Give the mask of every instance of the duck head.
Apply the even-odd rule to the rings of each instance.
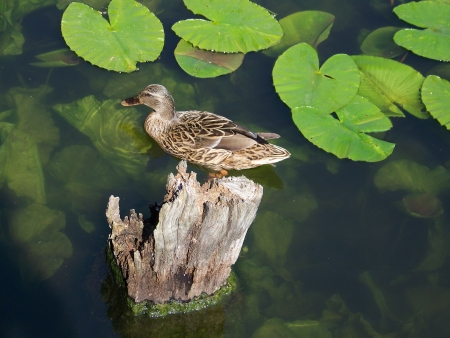
[[[174,116],[175,110],[174,101],[172,96],[168,90],[164,86],[156,84],[149,85],[137,95],[126,99],[120,103],[124,106],[130,106],[143,104],[153,109],[157,113],[162,115],[166,115],[170,118]]]

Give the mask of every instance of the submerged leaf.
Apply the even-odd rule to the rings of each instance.
[[[283,34],[283,30],[275,18],[264,8],[248,0],[233,0],[223,1],[205,0],[201,1],[195,0],[184,0],[186,7],[196,14],[202,15],[211,21],[200,19],[191,19],[177,22],[172,27],[175,33],[184,40],[189,42],[196,47],[207,50],[230,53],[237,52],[247,53],[251,51],[255,51],[267,48],[279,42]]]
[[[320,69],[317,52],[309,45],[305,43],[301,43],[290,48],[279,57],[276,62],[273,71],[273,82],[276,90],[282,100],[292,109],[302,106],[307,106],[318,110],[324,113],[330,113],[350,102],[357,93],[360,79],[358,68],[350,56],[343,54],[336,54],[326,61]]]
[[[439,166],[432,170],[424,166],[408,160],[397,160],[388,163],[381,167],[377,172],[374,178],[374,182],[378,189],[383,191],[388,190],[394,191],[399,190],[405,190],[411,192],[427,192],[433,195],[437,195],[441,191],[450,188],[450,174],[446,169],[441,166]]]
[[[413,216],[423,218],[433,218],[442,214],[443,212],[442,206],[442,202],[435,196],[431,194],[426,192],[427,193],[410,194],[403,198],[403,203],[407,212]]]
[[[373,162],[382,160],[391,154],[394,148],[394,144],[386,142],[365,134],[369,132],[375,132],[386,131],[392,127],[390,120],[380,112],[378,108],[360,96],[356,96],[350,103],[341,108],[336,111],[337,119],[331,114],[328,114],[314,108],[306,106],[299,107],[292,110],[294,122],[305,137],[312,143],[328,152],[331,152],[339,158],[348,158],[357,161],[364,161]]]
[[[450,22],[448,19],[450,16],[450,4],[448,3],[433,1],[426,1],[414,2],[415,1],[398,6],[394,8],[394,12],[403,20],[409,23],[425,29],[426,30],[404,29],[396,33],[394,37],[395,42],[401,46],[421,56],[442,61],[450,61]]]
[[[438,120],[440,124],[444,126],[448,129],[450,129],[450,113],[449,109],[450,103],[450,82],[437,76],[431,75],[425,79],[421,91],[422,95],[422,99],[427,109],[434,118]]]
[[[40,204],[31,204],[28,207],[16,210],[12,213],[9,222],[9,230],[12,241],[21,248],[17,255],[20,261],[25,265],[23,268],[30,276],[36,276],[41,279],[46,279],[52,276],[57,269],[62,265],[64,258],[69,258],[72,254],[72,245],[69,239],[60,230],[65,227],[65,216],[63,212],[50,209],[44,205]]]
[[[150,142],[143,142],[142,138],[146,135],[142,132],[134,133],[143,129],[138,123],[140,116],[136,109],[123,109],[117,106],[115,100],[108,100],[101,103],[96,100],[94,96],[88,96],[84,98],[69,104],[62,105],[58,104],[54,106],[55,110],[71,124],[89,137],[100,154],[104,158],[119,169],[124,171],[133,177],[137,178],[144,170],[149,159],[146,153],[151,146]]]
[[[136,70],[136,62],[154,61],[161,53],[164,43],[164,33],[162,25],[158,18],[145,7],[133,0],[112,0],[108,8],[109,22],[103,18],[101,13],[86,5],[74,2],[69,5],[63,15],[61,25],[62,34],[69,47],[81,57],[95,65],[110,70],[121,72],[130,72]]]
[[[211,52],[194,47],[189,43],[181,39],[174,52],[175,53],[175,57],[178,63],[183,70],[190,75],[201,78],[208,78],[215,77],[233,72],[240,67],[244,58],[244,54],[238,53],[229,54],[217,52]]]
[[[77,54],[66,48],[56,50],[40,54],[35,56],[38,59],[42,62],[35,62],[29,64],[31,65],[46,68],[74,66],[79,64],[81,60],[77,55]]]
[[[264,51],[263,53],[272,57],[276,57],[281,54],[290,47],[301,42],[307,43],[315,48],[323,41],[327,38],[335,20],[334,14],[318,11],[302,11],[290,15],[284,18],[279,21],[284,33],[280,43]]]
[[[10,124],[2,122],[0,126],[1,131],[4,142],[1,147],[3,152],[5,178],[9,188],[14,191],[18,197],[26,197],[37,203],[46,203],[45,187],[44,186],[45,182],[40,159],[35,141],[28,135],[15,128]]]
[[[38,88],[32,89],[16,87],[10,89],[6,95],[7,99],[11,101],[16,108],[16,112],[18,116],[19,120],[17,128],[33,138],[38,147],[42,165],[46,164],[52,151],[59,143],[60,137],[59,130],[55,125],[50,113],[40,102],[42,98],[48,95],[53,89],[45,85]]]
[[[359,55],[353,57],[361,73],[361,83],[358,91],[358,95],[365,97],[380,108],[380,110],[388,116],[404,116],[401,110],[402,108],[418,118],[428,118],[428,114],[424,111],[424,107],[420,99],[420,89],[425,78],[418,72],[412,68],[399,62],[379,57]]]

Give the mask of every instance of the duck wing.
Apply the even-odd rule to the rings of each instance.
[[[194,140],[194,148],[204,148],[219,149],[231,151],[236,151],[248,148],[257,143],[267,144],[266,139],[276,138],[280,136],[273,133],[255,133],[244,127],[239,125],[228,119],[222,116],[206,112],[188,112],[180,115],[180,124],[185,125],[186,132],[190,132]]]

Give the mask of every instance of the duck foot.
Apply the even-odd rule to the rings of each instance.
[[[227,171],[223,169],[218,172],[210,172],[208,175],[207,180],[209,181],[216,178],[222,178],[227,175],[228,175],[228,171]]]

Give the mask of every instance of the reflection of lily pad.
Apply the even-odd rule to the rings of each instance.
[[[292,109],[302,106],[308,106],[319,110],[325,113],[331,113],[351,101],[356,94],[359,84],[359,72],[354,62],[350,56],[343,54],[338,54],[333,56],[325,62],[319,70],[319,62],[317,52],[309,45],[305,43],[301,43],[290,48],[279,57],[276,62],[273,71],[273,82],[276,90],[282,100]]]
[[[41,204],[32,204],[26,208],[15,210],[12,214],[9,221],[9,231],[13,242],[20,246],[20,250],[17,256],[24,266],[23,269],[27,274],[44,279],[51,277],[56,270],[62,265],[64,258],[69,258],[72,254],[72,245],[69,239],[60,230],[65,227],[65,214],[59,211],[52,210]]]
[[[275,18],[264,8],[248,0],[233,0],[223,1],[205,0],[201,1],[195,0],[184,0],[186,7],[196,14],[202,15],[211,21],[200,19],[191,19],[177,22],[172,28],[179,37],[202,49],[221,52],[239,52],[246,53],[251,51],[255,51],[267,48],[279,42],[283,34],[283,30]]]
[[[142,131],[142,126],[138,124],[140,114],[134,109],[121,109],[114,100],[108,100],[101,103],[96,100],[94,96],[89,96],[72,103],[63,105],[59,104],[55,105],[54,109],[70,123],[75,127],[85,134],[90,137],[94,145],[102,156],[118,168],[137,178],[139,174],[143,172],[149,159],[146,153],[151,146],[146,135]]]
[[[405,110],[417,117],[422,118],[427,118],[428,114],[424,111],[424,107],[420,99],[420,91],[424,78],[421,74],[412,68],[399,62],[379,57],[361,55],[353,57],[361,73],[361,83],[359,88],[358,95],[365,97],[380,108],[380,110],[388,116],[404,116],[400,108]]]
[[[388,27],[382,27],[375,30],[370,33],[364,40],[361,45],[361,49],[363,53],[367,55],[378,56],[388,58],[392,58],[406,51],[401,47],[396,44],[393,39],[394,34],[402,28],[396,27]]]
[[[448,129],[450,129],[450,113],[449,109],[450,105],[450,82],[446,80],[442,79],[437,76],[431,75],[426,78],[423,84],[422,89],[422,99],[427,109],[434,118],[438,120],[440,124],[444,126]]]
[[[194,47],[189,43],[181,39],[174,52],[175,53],[175,57],[178,63],[183,70],[190,75],[201,78],[206,78],[215,77],[233,72],[241,65],[245,54],[240,53],[226,54],[227,53],[213,52],[204,50]]]
[[[284,18],[279,21],[284,33],[280,43],[264,51],[264,54],[275,57],[283,53],[285,50],[294,45],[302,42],[307,43],[315,48],[323,41],[327,38],[333,25],[335,18],[332,14],[319,11],[302,11],[290,15]]]
[[[408,160],[396,160],[386,164],[379,169],[374,178],[374,182],[378,189],[384,191],[389,190],[393,191],[400,190],[405,190],[411,192],[427,192],[436,196],[441,191],[450,188],[450,172],[441,166],[439,166],[432,170],[424,166]]]
[[[328,114],[312,107],[304,106],[293,109],[293,119],[295,123],[304,136],[312,143],[328,152],[335,154],[338,158],[348,158],[358,161],[366,161],[373,162],[382,160],[391,154],[394,148],[394,144],[386,142],[365,134],[369,132],[375,132],[386,131],[392,127],[390,120],[375,106],[360,96],[356,96],[350,103],[341,108],[336,111],[337,119],[331,114]]]
[[[397,44],[421,56],[442,61],[450,61],[450,4],[436,1],[426,1],[414,2],[415,1],[398,6],[394,8],[394,12],[403,20],[409,23],[425,29],[424,30],[408,29],[404,29],[395,34],[394,39]]]
[[[159,55],[164,45],[164,34],[162,25],[158,18],[145,7],[133,0],[112,0],[108,8],[109,22],[103,18],[101,13],[84,4],[75,2],[69,5],[63,15],[61,25],[62,34],[69,47],[81,57],[95,65],[110,70],[122,72],[130,72],[136,70],[136,62],[154,61]]]
[[[403,203],[407,211],[413,216],[423,218],[432,218],[437,216],[443,213],[442,202],[435,196],[429,193],[421,193],[419,194],[410,194],[403,198]]]

